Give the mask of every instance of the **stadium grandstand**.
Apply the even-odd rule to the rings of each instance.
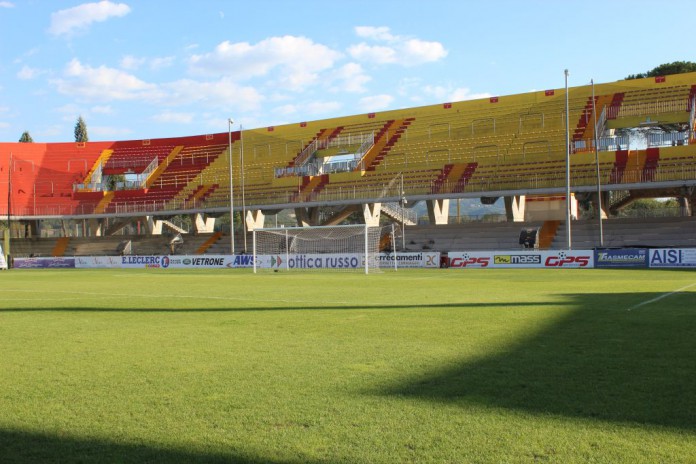
[[[577,246],[600,247],[597,220],[581,218],[578,210],[591,210],[605,220],[603,246],[694,246],[696,165],[695,126],[696,72],[647,78],[525,93],[229,132],[162,139],[73,143],[0,143],[0,216],[11,223],[12,253],[16,256],[106,255],[123,253],[127,243],[138,253],[230,253],[234,242],[239,253],[252,229],[270,225],[269,218],[285,211],[298,226],[338,225],[350,217],[371,225],[392,221],[406,231],[405,250],[519,249],[520,230],[538,230],[537,247],[551,249],[566,248],[567,213],[570,208]],[[451,223],[450,201],[473,197],[487,204],[504,201],[506,221],[491,223]],[[679,198],[679,217],[638,220],[615,218],[617,212],[637,198]],[[244,219],[233,242],[229,229],[219,225],[232,208]],[[414,206],[427,204],[427,222],[414,216]],[[173,218],[190,217],[189,228],[175,222]],[[568,161],[570,183],[565,175]]]

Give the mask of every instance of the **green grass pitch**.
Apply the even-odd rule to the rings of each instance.
[[[371,275],[339,273],[270,273],[254,275],[249,271],[107,270],[17,270],[0,273],[0,462],[166,463],[181,462],[317,463],[657,463],[696,463],[696,272],[673,270],[407,270]]]

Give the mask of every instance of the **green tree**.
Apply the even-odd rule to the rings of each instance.
[[[28,131],[24,131],[26,132],[23,132],[19,140],[20,143],[32,143],[34,142],[32,137],[31,136]]]
[[[645,73],[633,74],[626,77],[626,79],[634,79],[651,77],[692,72],[696,72],[696,63],[689,61],[674,61],[676,62],[662,64]]]
[[[671,216],[670,212],[675,212],[679,207],[679,203],[675,198],[671,198],[664,200],[649,198],[635,200],[625,207],[620,210],[618,214],[619,217],[654,217]]]
[[[76,142],[86,142],[89,140],[87,130],[86,124],[82,116],[79,116],[75,126],[74,133]]]

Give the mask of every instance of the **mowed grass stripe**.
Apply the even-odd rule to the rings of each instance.
[[[0,454],[9,462],[43,461],[58,455],[66,462],[492,462],[688,462],[696,453],[696,407],[691,389],[696,381],[694,291],[685,291],[658,302],[661,311],[625,312],[625,308],[693,283],[694,273],[679,271],[547,270],[405,271],[375,275],[318,273],[253,275],[244,271],[36,271],[11,271],[0,274],[3,293],[11,295],[0,310]],[[21,301],[11,296],[56,293],[58,300]],[[66,301],[63,296],[72,292],[97,293]]]

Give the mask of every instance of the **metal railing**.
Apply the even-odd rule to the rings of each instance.
[[[445,182],[435,187],[435,180],[432,176],[408,181],[403,185],[409,197],[433,195],[436,191],[451,191],[456,188],[457,194],[484,194],[488,192],[556,189],[565,187],[565,174],[560,171],[532,173],[525,169],[517,175],[513,168],[482,177],[473,176],[465,185],[454,182]],[[694,182],[696,178],[696,164],[659,165],[655,169],[630,168],[619,172],[609,167],[603,167],[600,172],[601,184],[607,188],[619,189],[625,184],[653,184],[663,182]],[[184,200],[165,199],[112,202],[106,210],[105,214],[154,213],[167,211],[229,208],[229,197],[212,196],[213,198]],[[320,192],[305,193],[300,197],[302,202],[357,202],[364,199],[401,198],[400,187],[386,182],[380,185],[360,186],[333,186],[329,184]],[[13,216],[63,216],[95,214],[97,202],[80,204],[76,201],[66,204],[64,199],[52,201],[49,197],[43,197],[39,203],[30,199],[21,206],[14,203],[11,212]],[[301,189],[299,185],[294,188],[279,191],[271,186],[246,192],[246,204],[255,207],[296,203]],[[596,185],[597,179],[594,164],[574,168],[571,174],[571,184],[573,188]],[[7,214],[7,205],[3,203],[0,207],[0,217]],[[241,197],[235,196],[235,201],[241,201]]]
[[[612,105],[607,108],[607,118],[614,119],[625,117],[651,115],[655,115],[667,113],[672,113],[684,111],[689,111],[689,98],[661,101],[624,103],[620,105]]]

